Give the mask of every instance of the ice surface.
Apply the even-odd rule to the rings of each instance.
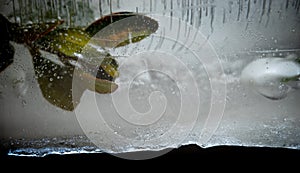
[[[0,118],[1,136],[4,141],[27,141],[26,145],[7,144],[8,147],[22,149],[24,151],[15,150],[15,153],[26,152],[30,148],[39,148],[28,145],[28,141],[37,141],[42,144],[41,139],[58,139],[66,142],[74,136],[87,136],[82,140],[74,140],[74,145],[68,149],[68,145],[51,145],[56,142],[44,143],[42,148],[50,147],[50,150],[37,150],[33,152],[57,151],[57,147],[80,152],[83,146],[91,146],[91,150],[111,153],[172,148],[187,144],[196,144],[203,147],[225,145],[281,147],[299,149],[300,135],[299,79],[293,83],[293,91],[283,89],[284,93],[273,88],[252,86],[248,82],[241,82],[241,75],[246,81],[257,80],[259,84],[270,84],[269,79],[264,78],[266,62],[276,75],[287,77],[299,75],[299,64],[288,57],[300,57],[300,44],[299,1],[266,0],[262,1],[241,1],[237,0],[217,1],[170,1],[149,0],[142,1],[130,0],[114,1],[90,1],[93,17],[84,16],[91,21],[100,16],[119,11],[137,11],[158,21],[159,27],[156,32],[140,42],[109,50],[112,55],[118,57],[120,75],[115,82],[120,85],[117,91],[109,95],[100,95],[87,90],[84,94],[77,108],[72,112],[64,111],[51,105],[43,98],[35,80],[30,54],[23,45],[13,44],[16,50],[15,62],[0,74]],[[88,56],[88,52],[83,52],[83,57]],[[102,36],[100,31],[95,37]],[[275,61],[284,61],[283,65]]]

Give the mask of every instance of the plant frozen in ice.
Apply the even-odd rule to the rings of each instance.
[[[116,90],[118,86],[114,81],[119,74],[118,69],[118,64],[114,57],[113,58],[105,48],[117,47],[140,41],[157,30],[158,26],[156,21],[148,17],[138,14],[130,12],[119,12],[100,18],[85,28],[81,27],[76,27],[68,28],[61,25],[64,21],[59,20],[49,23],[37,23],[22,25],[12,23],[2,15],[0,15],[0,33],[4,36],[1,47],[0,54],[1,59],[0,70],[1,72],[13,62],[14,54],[14,49],[10,41],[26,45],[32,56],[32,60],[36,77],[44,98],[54,105],[68,111],[73,111],[78,103],[83,92],[87,89],[89,89],[101,94],[110,93]],[[90,41],[99,31],[113,23],[128,17],[133,17],[133,22],[137,22],[136,25],[129,24],[121,26],[123,28],[111,28],[115,31],[107,35],[105,39],[96,39],[96,44],[104,50],[101,54],[91,47],[87,46]],[[73,76],[75,68],[80,70],[80,82],[77,84],[79,88],[76,99],[72,93]],[[42,56],[41,50],[57,55],[63,65],[54,62]],[[92,54],[98,55],[96,58],[92,56],[82,58],[81,51],[86,51]],[[128,37],[130,31],[131,38]]]

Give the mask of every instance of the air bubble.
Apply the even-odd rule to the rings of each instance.
[[[290,84],[285,80],[293,80],[294,76],[297,76],[300,70],[300,65],[296,62],[288,60],[290,59],[276,58],[272,57],[270,58],[259,59],[251,63],[242,71],[241,80],[244,85],[248,86],[260,94],[268,98],[274,100],[284,99],[291,90],[292,92]]]
[[[24,100],[22,100],[22,104],[23,106],[27,105],[27,102]]]

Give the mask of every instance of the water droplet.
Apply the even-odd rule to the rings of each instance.
[[[52,82],[53,80],[53,78],[50,78],[49,81]]]

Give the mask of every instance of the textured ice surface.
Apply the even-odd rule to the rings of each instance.
[[[300,139],[300,109],[299,105],[300,92],[296,89],[288,93],[284,98],[276,100],[264,97],[261,92],[269,94],[277,91],[265,89],[258,91],[240,81],[242,71],[264,58],[274,59],[292,56],[299,57],[300,41],[299,2],[274,0],[254,1],[249,0],[205,1],[162,1],[156,0],[144,1],[128,0],[116,1],[91,1],[90,5],[94,18],[118,11],[137,11],[157,20],[160,26],[157,32],[140,42],[120,48],[110,50],[111,54],[119,57],[120,69],[120,76],[116,81],[119,85],[119,89],[111,95],[99,95],[89,91],[85,92],[80,103],[74,112],[64,111],[49,104],[42,96],[35,80],[29,53],[23,45],[13,44],[16,50],[15,62],[0,74],[0,121],[1,135],[6,147],[14,149],[11,153],[44,153],[39,155],[56,152],[61,153],[72,151],[124,152],[146,150],[157,150],[176,147],[181,145],[194,143],[204,147],[226,145],[280,147],[299,149]],[[71,148],[67,141],[66,145],[62,142],[58,145],[52,140],[46,143],[40,139],[56,139],[62,141],[72,140],[78,136],[84,136],[84,140],[75,140]],[[278,68],[275,64],[275,71],[281,74],[283,68]],[[299,65],[295,65],[295,71],[299,73]],[[16,140],[19,145],[7,142]],[[80,147],[91,147],[91,150],[85,150]],[[254,68],[255,73],[261,74],[259,70]],[[36,144],[41,144],[39,148]]]

